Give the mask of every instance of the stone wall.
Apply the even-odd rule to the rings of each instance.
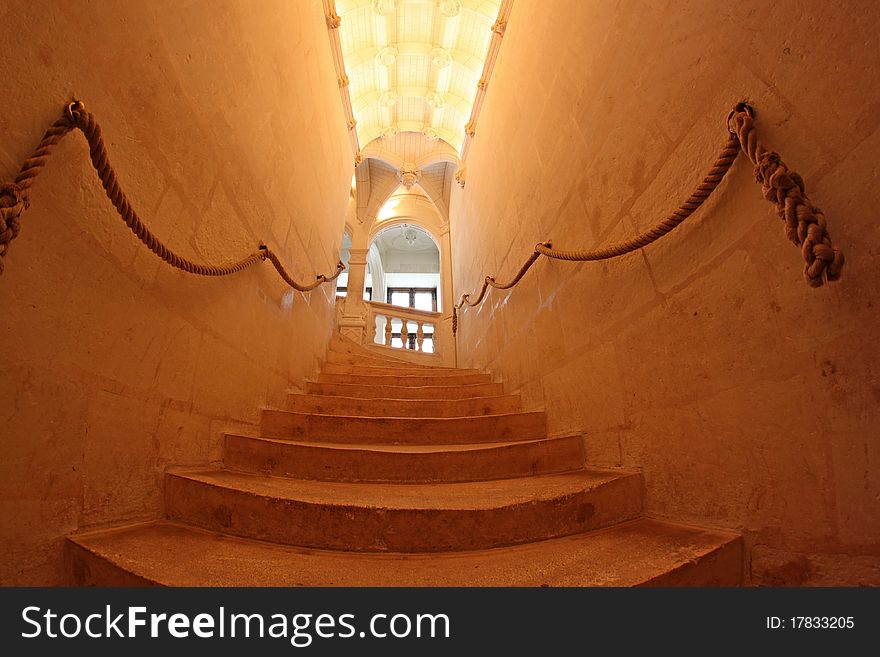
[[[281,404],[286,389],[317,370],[332,327],[332,290],[326,286],[309,295],[290,292],[267,263],[225,279],[195,277],[170,269],[133,237],[110,206],[89,163],[85,140],[76,132],[65,139],[33,189],[20,236],[12,245],[0,283],[3,347],[0,357],[0,421],[3,451],[0,469],[0,583],[41,584],[61,582],[61,536],[79,529],[156,516],[162,509],[162,472],[169,463],[204,463],[218,459],[222,430],[255,424],[260,406]],[[154,232],[182,254],[202,263],[236,260],[266,239],[300,281],[334,268],[341,239],[353,164],[320,0],[228,0],[70,3],[41,0],[10,0],[0,6],[0,60],[5,92],[0,111],[0,177],[8,181],[70,98],[81,98],[101,122],[113,164],[132,202]]]
[[[488,368],[512,390],[522,390],[533,407],[547,406],[553,434],[583,433],[590,464],[644,470],[649,514],[744,531],[748,552],[747,570],[753,584],[880,583],[880,323],[880,219],[876,212],[880,147],[880,6],[868,1],[848,3],[845,11],[827,2],[622,2],[559,0],[552,2],[516,2],[468,158],[466,189],[455,191],[451,214],[456,295],[476,289],[486,273],[507,281],[540,240],[552,239],[557,248],[588,248],[631,237],[663,217],[692,191],[724,143],[726,112],[742,98],[755,104],[761,139],[804,177],[810,198],[826,212],[832,237],[848,257],[842,281],[814,290],[804,284],[800,251],[783,236],[783,226],[755,183],[751,166],[742,156],[714,196],[696,215],[662,241],[616,261],[576,264],[542,259],[513,292],[492,291],[481,307],[467,310],[460,319],[459,365]]]

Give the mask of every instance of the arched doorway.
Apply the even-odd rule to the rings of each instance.
[[[449,193],[452,183],[452,164],[422,158],[419,172],[403,174],[385,161],[368,157],[358,165],[346,224],[351,236],[350,265],[346,279],[345,301],[337,304],[337,324],[341,334],[371,348],[393,351],[394,357],[413,362],[454,365],[455,352],[451,313],[443,314],[443,310],[451,310],[452,284],[451,249],[448,218]]]
[[[441,261],[439,248],[435,240],[427,230],[413,223],[399,220],[380,229],[371,241],[367,257],[369,270],[366,281],[373,299],[398,307],[435,313],[440,312],[442,302]],[[417,334],[414,326],[403,327],[403,319],[393,319],[390,334],[386,329],[386,317],[378,317],[375,334],[381,337],[381,344],[390,339],[389,347],[415,349]],[[421,352],[434,353],[434,329],[431,325],[423,330]]]
[[[368,262],[371,266],[373,299],[395,305],[435,312],[441,311],[441,292],[440,251],[435,241],[428,231],[413,223],[403,222],[381,229],[371,241]]]

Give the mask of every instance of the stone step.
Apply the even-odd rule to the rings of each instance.
[[[388,353],[377,352],[363,345],[358,344],[351,340],[340,336],[337,336],[332,339],[327,353],[355,356],[359,359],[364,358],[376,358],[388,364],[400,363],[407,364],[412,364],[405,360]]]
[[[580,435],[532,441],[455,445],[401,445],[327,444],[290,441],[226,434],[224,438],[224,467],[235,470],[310,480],[413,483],[478,481],[574,471],[583,468],[583,444]]]
[[[356,344],[352,340],[342,337],[335,337],[331,342],[327,354],[336,354],[344,356],[355,357],[359,363],[365,358],[377,358],[388,363],[401,363],[413,366],[422,366],[430,369],[440,367],[444,367],[443,360],[438,354],[425,353],[397,348],[392,348],[384,345],[372,343],[368,344]],[[454,348],[450,343],[449,348]],[[440,349],[446,349],[441,345]]]
[[[363,384],[380,387],[389,386],[411,387],[441,385],[449,386],[488,383],[492,382],[489,374],[474,373],[414,375],[343,374],[325,373],[321,372],[318,376],[318,383]]]
[[[242,537],[313,548],[361,551],[431,552],[484,549],[586,532],[637,517],[642,511],[642,480],[638,473],[590,470],[572,473],[478,482],[427,484],[394,484],[321,482],[212,469],[180,469],[168,470],[165,480],[165,499],[167,518]]]
[[[394,376],[435,377],[439,378],[451,376],[470,375],[481,375],[479,371],[475,369],[443,368],[438,367],[433,368],[413,366],[409,364],[401,365],[386,365],[382,366],[361,364],[325,363],[322,369],[322,373],[331,374],[351,375]]]
[[[379,354],[374,354],[370,352],[362,354],[334,351],[327,351],[325,363],[330,364],[337,364],[360,365],[387,367],[389,366],[402,365],[414,369],[430,372],[436,369],[448,369],[446,368],[440,368],[431,365],[419,364],[397,359],[386,358]]]
[[[305,549],[232,537],[173,522],[160,521],[71,536],[66,541],[66,558],[73,585],[84,586],[320,586],[397,587],[476,586],[615,586],[736,586],[742,583],[742,542],[739,536],[725,532],[646,519],[639,519],[588,533],[497,549],[439,554],[373,554]]]
[[[367,399],[387,398],[392,399],[460,399],[493,396],[503,395],[502,383],[487,383],[458,385],[394,386],[388,385],[380,386],[367,384],[306,382],[306,393],[325,395],[334,395]]]
[[[395,417],[463,417],[518,412],[521,408],[521,401],[519,395],[510,395],[456,399],[368,399],[327,395],[292,393],[288,395],[288,410],[304,413],[317,413],[327,415],[352,415],[372,417],[390,416]]]
[[[397,361],[398,360],[410,365],[418,365],[425,366],[430,369],[437,369],[445,367],[455,367],[453,362],[454,358],[453,354],[446,353],[445,357],[437,353],[426,353],[413,350],[390,347],[378,344],[374,344],[369,346],[368,352],[383,357],[387,355]]]
[[[312,414],[280,410],[264,409],[261,414],[260,436],[271,438],[317,442],[384,444],[443,444],[516,441],[546,438],[546,414],[542,411],[524,412],[466,417],[438,418],[382,417],[368,417]]]

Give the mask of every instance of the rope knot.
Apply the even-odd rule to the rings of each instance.
[[[2,250],[0,257],[5,254],[7,246],[20,232],[20,215],[28,206],[27,200],[21,187],[15,183],[0,184],[0,243]]]
[[[0,274],[3,273],[4,265],[3,258],[8,251],[10,242],[17,237],[20,232],[20,216],[22,212],[28,205],[24,191],[17,183],[5,183],[0,185]]]
[[[0,211],[3,217],[12,215],[19,205],[25,210],[27,206],[27,201],[22,188],[14,182],[0,184]]]
[[[767,151],[761,154],[754,168],[754,174],[756,182],[763,185],[768,184],[776,170],[784,167],[779,156],[776,152]]]

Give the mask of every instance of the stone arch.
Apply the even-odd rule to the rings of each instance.
[[[446,296],[447,292],[443,279],[451,274],[447,269],[448,258],[444,258],[444,253],[448,248],[436,226],[421,222],[413,217],[401,216],[375,225],[369,234],[368,245],[368,253],[375,253],[376,257],[381,257],[375,243],[384,235],[395,232],[399,227],[412,227],[427,235],[436,251],[437,259],[437,270],[428,272],[422,271],[412,273],[418,276],[426,274],[437,274],[436,284],[438,309],[447,303]],[[385,280],[388,275],[395,275],[406,274],[405,270],[401,272],[386,271],[383,261],[381,286],[384,291],[387,286]],[[373,290],[375,296],[377,287],[375,276],[373,282]],[[374,296],[375,300],[385,301],[384,297],[380,299]]]

